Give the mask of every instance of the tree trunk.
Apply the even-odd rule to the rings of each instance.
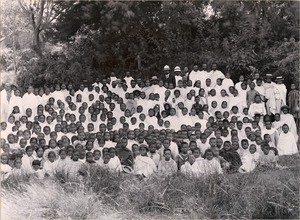
[[[16,59],[15,44],[15,36],[13,33],[13,59],[14,69],[14,73],[17,74],[17,68]]]
[[[42,53],[40,39],[40,30],[36,29],[34,29],[33,36],[33,47],[34,51],[38,54],[39,57],[42,57]]]

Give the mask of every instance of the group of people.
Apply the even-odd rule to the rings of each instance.
[[[60,84],[37,87],[29,86],[24,94],[16,86],[5,84],[1,94],[1,179],[30,173],[36,178],[42,179],[62,174],[71,179],[77,179],[88,174],[92,167],[102,167],[112,173],[129,173],[142,179],[155,175],[165,177],[179,173],[197,177],[223,173],[250,172],[260,166],[270,168],[281,167],[277,164],[278,156],[298,153],[298,135],[296,122],[299,126],[299,92],[292,83],[289,94],[281,76],[276,77],[276,83],[272,81],[272,75],[267,74],[263,77],[258,73],[246,79],[242,74],[235,85],[229,72],[224,75],[213,63],[210,72],[204,63],[200,72],[196,64],[191,72],[183,71],[177,65],[172,72],[168,65],[164,66],[162,74],[148,79],[134,79],[128,71],[123,79],[117,78],[113,72],[108,78],[96,78],[94,83],[87,86],[81,84],[77,92],[72,84]]]

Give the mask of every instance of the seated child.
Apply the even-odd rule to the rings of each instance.
[[[169,149],[164,149],[164,154],[162,160],[159,161],[158,168],[158,175],[162,177],[166,177],[172,175],[176,173],[178,168],[176,163],[171,157],[171,150]]]
[[[154,162],[151,158],[148,157],[147,153],[148,149],[147,145],[143,144],[141,144],[139,148],[140,155],[136,156],[135,160],[134,158],[134,163],[133,167],[134,173],[135,174],[140,178],[148,177],[155,173],[157,170],[157,168]]]
[[[112,148],[109,148],[109,153],[111,158],[109,162],[110,169],[115,172],[117,172],[117,173],[122,171],[122,168],[121,163],[119,157],[116,156],[117,152],[115,148],[114,147],[110,147]]]
[[[36,177],[38,179],[44,179],[45,175],[44,171],[45,170],[41,169],[41,162],[38,160],[34,160],[32,163],[32,172],[35,178]]]
[[[91,152],[87,152],[85,158],[86,156],[86,160],[84,164],[80,167],[79,171],[80,175],[84,176],[85,177],[91,176],[91,173],[96,170],[93,170],[94,167],[95,169],[98,165],[99,166],[94,160],[93,153]]]
[[[7,179],[10,174],[12,170],[12,167],[8,165],[9,158],[7,154],[2,154],[1,157],[1,181]]]
[[[32,169],[32,163],[34,159],[33,154],[33,147],[31,146],[27,146],[25,149],[26,154],[24,156],[23,154],[22,161],[22,169],[23,169],[25,173],[30,173]]]
[[[175,160],[177,164],[178,170],[180,170],[181,166],[187,162],[188,160],[188,152],[189,148],[188,147],[188,143],[184,142],[182,142],[180,152],[176,157]]]
[[[157,152],[156,145],[155,141],[154,143],[150,143],[149,148],[148,156],[154,161],[157,167],[158,167],[158,165],[160,160],[160,156]]]
[[[266,143],[265,142],[262,146],[263,155],[262,153],[259,157],[259,165],[260,167],[273,168],[277,167],[277,165],[278,157],[271,151],[270,150],[270,146]]]
[[[54,151],[50,151],[48,154],[48,160],[44,162],[44,166],[43,167],[45,174],[46,177],[52,177],[56,174],[57,164],[56,155]]]
[[[224,145],[220,152],[220,156],[222,156],[230,165],[228,170],[226,171],[229,173],[236,173],[241,165],[242,165],[241,159],[238,153],[232,149],[232,147],[229,141],[225,141],[224,144]]]
[[[249,154],[249,150],[248,147],[249,149],[249,144],[248,139],[243,139],[241,142],[241,147],[243,148],[239,148],[237,152],[238,152],[241,158],[246,155]]]
[[[21,176],[25,173],[24,172],[21,168],[22,164],[22,159],[18,157],[17,157],[14,162],[14,168],[12,170],[11,175],[16,176]]]
[[[83,163],[83,162],[79,160],[80,152],[79,150],[74,150],[72,157],[72,163],[71,161],[67,167],[66,166],[67,174],[68,178],[72,180],[72,179],[76,179],[75,180],[79,178],[79,170]]]
[[[205,161],[204,161],[203,165],[203,170],[205,175],[220,174],[224,173],[223,172],[219,160],[214,158],[214,156],[213,151],[211,149],[207,149],[204,154]]]
[[[243,173],[248,172],[249,172],[253,171],[256,167],[259,161],[259,154],[256,149],[256,145],[252,144],[249,148],[249,154],[245,154],[241,157],[242,165],[239,169],[239,172]]]
[[[67,152],[64,148],[60,149],[59,153],[59,157],[57,161],[57,165],[56,172],[62,174],[66,174],[67,170],[66,171],[66,167],[68,167],[71,162],[72,164],[72,159],[71,161],[70,157],[67,157]]]
[[[220,164],[222,169],[225,170],[229,169],[230,164],[221,156],[220,155],[220,149],[217,147],[212,148],[210,149],[212,150],[214,155],[214,159],[218,160]]]
[[[188,155],[188,161],[181,166],[180,173],[182,173],[183,175],[190,176],[194,176],[195,174],[195,170],[194,172],[195,168],[193,166],[195,162],[195,158],[194,155],[190,154],[192,155]]]
[[[94,160],[97,164],[101,166],[102,163],[103,165],[103,160],[101,156],[101,151],[99,150],[94,150],[93,154],[94,158]]]

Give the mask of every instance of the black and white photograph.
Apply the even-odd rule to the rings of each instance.
[[[0,199],[0,220],[128,220],[151,219],[155,220],[204,219],[300,219],[300,213],[300,50],[300,1],[276,0],[135,0],[0,0],[0,154],[1,158],[0,169],[1,194]]]

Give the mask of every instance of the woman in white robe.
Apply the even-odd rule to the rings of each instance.
[[[236,88],[241,99],[241,104],[243,107],[243,108],[247,107],[247,91],[249,91],[249,88],[248,88],[246,83],[241,83],[241,85],[240,89],[238,85]],[[241,109],[241,113],[242,111],[244,109]]]
[[[297,143],[296,142],[293,138],[294,137],[292,133],[290,132],[289,131],[289,126],[286,124],[284,124],[282,128],[283,132],[280,134],[277,147],[279,156],[284,155],[290,155],[298,153]]]
[[[275,114],[276,112],[276,105],[274,91],[274,87],[275,83],[271,81],[271,79],[272,75],[268,75],[267,73],[267,77],[266,81],[263,86],[264,86],[265,90],[265,97],[268,101],[266,103],[267,114],[271,115],[270,114],[272,113]]]
[[[281,121],[288,125],[289,129],[289,131],[293,134],[296,141],[296,142],[298,141],[298,137],[296,124],[294,118],[291,114],[288,113],[288,106],[282,106],[282,114],[280,115]]]
[[[19,91],[18,89],[14,91],[14,96],[13,94],[10,100],[9,99],[8,108],[8,115],[10,115],[12,113],[13,109],[14,106],[18,106],[19,108],[20,114],[22,115],[26,114],[25,113],[23,106],[23,98],[22,100],[20,89]]]
[[[6,83],[5,86],[5,88],[0,92],[1,96],[0,108],[1,112],[1,116],[0,120],[2,121],[6,121],[6,120],[9,116],[10,113],[8,111],[9,102],[11,97],[11,91],[10,84]]]
[[[29,86],[27,91],[29,91],[23,95],[23,104],[24,108],[26,106],[30,106],[30,107],[32,110],[33,115],[36,115],[37,113],[37,107],[40,103],[39,104],[37,96],[33,93],[33,89],[34,90],[32,86]]]
[[[282,77],[277,77],[277,84],[274,84],[274,91],[276,106],[276,113],[280,113],[282,105],[286,105],[286,99],[287,91],[286,87],[282,82]]]

